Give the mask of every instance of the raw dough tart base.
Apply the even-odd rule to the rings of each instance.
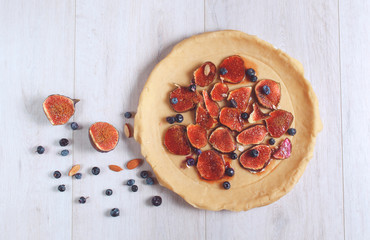
[[[201,34],[186,39],[177,44],[169,55],[154,68],[141,94],[138,109],[135,118],[135,138],[141,145],[141,152],[151,166],[158,179],[159,183],[178,194],[193,206],[210,210],[220,210],[225,209],[235,211],[245,210],[269,204],[277,200],[291,190],[305,170],[307,164],[312,157],[317,133],[322,129],[322,124],[320,119],[317,99],[309,82],[305,79],[302,65],[297,61],[272,45],[256,37],[237,31],[228,30]],[[169,104],[169,92],[175,88],[173,82],[187,87],[190,83],[192,73],[199,65],[206,61],[212,61],[218,66],[222,59],[232,55],[239,55],[257,64],[259,80],[269,78],[282,83],[282,98],[280,107],[293,113],[295,118],[293,123],[298,132],[292,140],[293,148],[291,158],[281,161],[273,160],[265,172],[258,174],[251,174],[246,170],[242,169],[238,161],[233,161],[232,166],[235,170],[235,176],[230,179],[231,189],[224,190],[219,182],[211,183],[200,179],[195,167],[191,168],[181,168],[181,164],[186,157],[171,154],[166,150],[163,144],[164,131],[170,126],[164,119],[175,114]],[[194,110],[183,114],[185,119],[182,124],[186,125],[194,122]],[[243,85],[251,85],[250,82],[242,81]],[[237,87],[230,84],[230,89]]]

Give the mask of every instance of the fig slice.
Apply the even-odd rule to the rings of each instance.
[[[221,109],[219,117],[220,123],[232,130],[238,131],[239,132],[243,130],[247,125],[248,124],[247,120],[245,120],[241,118],[241,113],[242,113],[239,109],[235,108],[225,107]]]
[[[267,134],[268,133],[266,128],[264,125],[260,124],[261,125],[255,125],[246,129],[239,134],[238,135],[236,138],[237,142],[242,144],[245,145],[254,144],[258,144],[262,142]]]
[[[227,82],[232,83],[238,83],[242,81],[245,77],[245,73],[244,62],[242,58],[239,56],[235,55],[226,58],[222,61],[219,67],[220,73],[220,79]],[[227,71],[223,72],[223,70],[224,69]]]
[[[259,80],[255,87],[255,92],[258,102],[264,107],[271,109],[277,109],[277,107],[280,101],[281,96],[280,83],[274,81],[272,80],[267,79],[263,80]],[[263,88],[264,86],[268,86],[271,92],[267,95],[264,93]]]
[[[227,98],[228,101],[231,101],[233,98],[237,104],[237,108],[244,112],[247,109],[249,102],[252,90],[252,87],[243,87],[236,89],[229,92],[229,94]]]
[[[191,148],[188,142],[187,136],[186,133],[186,126],[180,125],[175,125],[168,128],[165,134],[164,144],[169,152],[176,155],[186,155],[190,154],[191,150]]]
[[[205,62],[199,67],[195,70],[193,74],[195,83],[197,85],[203,87],[207,86],[213,82],[216,77],[216,65],[211,62]]]
[[[171,107],[172,107],[174,111],[179,112],[185,112],[195,108],[196,104],[202,101],[202,96],[197,91],[193,92],[187,87],[178,86],[177,88],[170,93],[170,99],[169,99]],[[172,102],[171,99],[173,99],[173,97],[177,99],[176,103]]]
[[[205,128],[200,125],[196,124],[191,124],[187,126],[187,136],[190,143],[193,147],[199,149],[205,147],[207,144],[207,132]]]
[[[201,177],[206,180],[216,180],[220,179],[224,176],[225,170],[225,166],[224,162],[222,158],[216,151],[212,150],[208,150],[203,152],[198,156],[197,169]]]
[[[250,115],[248,119],[248,120],[250,123],[254,123],[259,121],[264,120],[270,117],[270,115],[271,114],[262,112],[258,104],[257,103],[253,103],[253,110]]]
[[[223,83],[216,83],[213,87],[210,93],[211,99],[214,101],[220,101],[224,100],[227,96],[229,89],[227,85]]]
[[[198,106],[196,110],[196,123],[200,125],[206,129],[210,129],[215,127],[218,122],[216,119],[212,118],[212,117],[208,112],[202,105],[203,104],[198,104]]]
[[[278,138],[280,137],[288,130],[292,123],[294,118],[292,113],[289,112],[284,110],[276,110],[272,112],[271,112],[269,118],[265,120],[266,122],[267,130],[273,138]]]
[[[240,164],[246,169],[253,173],[262,171],[269,163],[271,159],[271,150],[269,146],[265,145],[258,145],[256,146],[251,148],[240,155],[239,160]],[[251,153],[253,149],[258,151],[258,155],[257,157],[253,157]]]
[[[235,151],[236,147],[236,144],[233,135],[232,135],[230,130],[225,127],[217,127],[211,134],[209,138],[209,142],[212,146],[215,149],[223,153],[227,153]]]
[[[119,133],[117,129],[113,126],[110,124],[106,122],[95,122],[97,123],[92,124],[89,129],[89,135],[90,141],[92,145],[97,151],[102,152],[108,152],[114,149],[116,146],[119,140]]]
[[[204,102],[206,109],[211,116],[211,117],[216,118],[218,117],[220,109],[218,104],[212,100],[211,99],[209,96],[207,91],[205,90],[202,91]]]
[[[288,137],[286,139],[282,141],[279,145],[278,149],[277,149],[274,151],[272,156],[273,158],[281,160],[289,158],[291,154],[292,146],[291,142]]]
[[[73,115],[75,111],[75,104],[80,101],[77,99],[72,99],[68,97],[61,95],[55,94],[49,96],[44,100],[43,105],[43,109],[46,116],[52,125],[62,125],[68,122],[69,120]]]

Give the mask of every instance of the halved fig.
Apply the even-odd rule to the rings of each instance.
[[[257,103],[253,103],[253,110],[249,116],[248,120],[250,123],[254,123],[259,121],[264,120],[270,117],[270,114],[268,113],[263,113]]]
[[[191,148],[188,142],[187,136],[186,133],[186,127],[182,125],[175,125],[168,128],[165,134],[164,144],[170,153],[177,155],[186,155],[190,154],[191,150]]]
[[[255,91],[258,102],[264,107],[271,109],[276,109],[280,101],[281,96],[280,83],[279,83],[272,80],[266,79],[258,82],[255,87]],[[270,92],[268,95],[264,93],[264,89],[263,91],[264,86],[268,86]]]
[[[225,170],[225,166],[224,162],[222,158],[216,151],[212,150],[208,150],[203,152],[198,156],[197,169],[201,177],[206,180],[216,180],[220,179],[224,176]]]
[[[277,150],[274,151],[272,156],[273,158],[281,160],[289,158],[291,154],[292,147],[291,140],[290,142],[289,138],[287,138],[281,142]]]
[[[178,86],[177,88],[170,93],[170,98],[169,100],[172,107],[174,111],[179,112],[185,112],[195,108],[196,104],[202,101],[202,96],[196,91],[194,92],[190,91],[188,87],[186,87]],[[176,99],[177,100],[172,100],[172,99]]]
[[[219,67],[220,73],[220,79],[227,82],[234,83],[238,83],[242,81],[245,77],[245,73],[244,62],[242,58],[239,56],[236,55],[228,57],[222,61]]]
[[[212,118],[212,117],[208,112],[202,105],[203,104],[198,104],[198,106],[196,110],[196,114],[195,119],[196,117],[196,123],[200,125],[206,129],[210,129],[215,127],[217,123],[218,123],[216,119]]]
[[[237,141],[238,142],[244,145],[254,144],[258,144],[262,142],[267,134],[268,133],[266,127],[263,125],[256,125],[246,129],[239,134],[238,135],[236,139]]]
[[[205,128],[200,125],[196,124],[191,124],[187,126],[187,136],[190,143],[193,147],[199,149],[207,145],[207,132]]]
[[[193,74],[195,83],[197,85],[203,87],[207,86],[213,82],[216,76],[216,66],[211,62],[204,62],[200,67],[195,70]]]
[[[229,94],[227,98],[228,101],[231,101],[233,98],[237,104],[237,108],[244,112],[247,109],[251,94],[252,91],[252,87],[243,87],[236,89],[229,92]]]
[[[227,96],[229,89],[227,85],[223,83],[216,83],[213,87],[210,93],[212,100],[216,101],[220,101],[224,100]]]
[[[239,132],[243,130],[247,125],[248,124],[247,120],[245,120],[241,118],[241,113],[242,113],[239,109],[235,108],[225,107],[221,109],[219,117],[220,121],[220,123],[232,130],[235,130]]]
[[[265,145],[258,145],[256,146],[251,148],[240,155],[239,160],[240,164],[246,169],[252,172],[259,172],[263,170],[269,163],[271,159],[271,150],[269,146]],[[257,157],[253,157],[251,153],[253,149],[258,151],[258,155]]]
[[[205,90],[204,89],[202,93],[203,95],[204,102],[206,109],[211,116],[211,117],[216,118],[218,117],[219,111],[219,105],[210,98],[207,91]]]
[[[92,124],[89,129],[89,135],[90,141],[92,145],[97,151],[102,152],[108,152],[114,149],[116,146],[119,140],[119,133],[117,129],[112,125],[106,122],[97,122],[93,124]]]
[[[276,110],[272,112],[271,112],[269,118],[265,120],[266,122],[267,130],[273,138],[278,138],[280,137],[288,130],[292,123],[294,118],[292,113],[289,112],[284,110]]]
[[[230,130],[225,127],[218,127],[218,128],[214,130],[211,134],[209,138],[209,142],[212,146],[214,148],[219,151],[223,153],[227,153],[235,151],[236,147],[236,144],[233,135],[232,135]]]
[[[46,98],[43,103],[43,109],[48,119],[52,125],[62,125],[68,122],[68,121],[73,115],[75,111],[75,104],[80,101],[77,99],[72,99],[68,97],[60,95],[54,94],[56,95],[51,95]]]

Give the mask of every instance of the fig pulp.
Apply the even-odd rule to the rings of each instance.
[[[206,109],[211,116],[211,117],[216,118],[218,117],[219,111],[219,107],[217,103],[210,99],[210,98],[207,91],[205,90],[203,90],[203,96],[204,102]]]
[[[253,103],[253,110],[250,115],[248,119],[248,120],[250,123],[254,123],[259,121],[264,120],[270,117],[270,114],[263,113],[257,103]]]
[[[222,61],[219,67],[220,73],[220,79],[227,82],[234,83],[238,83],[242,81],[244,79],[245,75],[244,61],[243,60],[240,56],[235,55],[233,56],[228,57]],[[224,69],[227,70],[223,72]]]
[[[243,131],[238,135],[236,139],[237,141],[238,142],[244,145],[254,144],[258,144],[262,142],[267,134],[268,133],[266,127],[263,125],[256,125],[251,127],[250,127]]]
[[[43,103],[43,109],[48,119],[52,125],[62,125],[68,122],[68,121],[73,115],[75,111],[75,105],[79,100],[69,98],[65,96],[54,94],[56,95],[51,95],[46,98]]]
[[[119,133],[117,129],[115,127],[108,123],[104,122],[97,122],[93,124],[92,124],[89,129],[89,135],[92,146],[97,150],[101,152],[108,152],[114,149],[116,146],[119,140]]]
[[[174,90],[170,93],[170,99],[170,103],[174,111],[179,112],[184,112],[188,111],[192,109],[196,106],[196,104],[202,101],[202,97],[197,91],[193,92],[187,87],[183,87],[179,86]],[[177,98],[177,101],[173,102],[172,103],[171,99]]]
[[[207,132],[205,128],[200,125],[196,124],[191,124],[187,126],[187,136],[190,143],[193,147],[199,149],[204,147],[207,143]]]
[[[196,110],[196,123],[200,125],[206,129],[210,129],[216,126],[217,122],[217,120],[213,118],[201,104],[198,104],[198,106]]]
[[[228,90],[229,90],[227,85],[223,83],[216,83],[213,87],[210,93],[212,100],[216,101],[220,101],[225,100],[223,99],[227,96]]]
[[[204,62],[199,68],[195,70],[193,74],[195,83],[197,85],[203,87],[207,86],[213,82],[216,76],[216,66],[211,62]]]
[[[272,112],[271,112],[269,118],[265,120],[266,122],[267,130],[270,134],[272,137],[277,138],[281,137],[289,128],[291,125],[293,121],[293,114],[284,110],[276,110]]]
[[[188,142],[187,136],[186,133],[186,127],[182,125],[175,125],[168,128],[165,134],[164,144],[170,153],[177,155],[186,155],[190,154],[191,150],[191,148]]]
[[[209,142],[212,146],[214,148],[219,151],[223,153],[227,153],[235,151],[236,147],[236,144],[233,136],[232,135],[230,130],[224,127],[219,127],[213,131],[209,138]]]
[[[252,89],[251,87],[243,87],[239,88],[229,92],[229,94],[227,100],[230,101],[233,99],[234,99],[237,104],[237,108],[244,112],[247,109]]]
[[[265,145],[258,145],[256,146],[251,148],[240,155],[239,160],[240,164],[246,169],[252,172],[259,172],[263,170],[269,163],[271,158],[271,150],[269,146]],[[253,149],[258,151],[258,155],[257,157],[253,157],[251,153]]]
[[[291,154],[292,146],[291,142],[288,137],[285,140],[281,142],[277,150],[274,151],[272,156],[273,158],[281,160],[289,158]]]
[[[281,95],[280,84],[272,80],[266,79],[258,82],[255,87],[255,91],[258,102],[264,107],[271,109],[276,109],[280,101]],[[268,86],[270,90],[270,94],[265,94],[263,90],[263,86]]]
[[[219,119],[220,119],[220,123],[232,130],[235,130],[239,132],[243,130],[247,125],[248,124],[247,120],[242,119],[241,117],[241,113],[242,113],[239,109],[235,108],[233,108],[225,107],[221,109]]]
[[[220,179],[224,176],[225,170],[225,166],[224,162],[222,158],[216,151],[212,150],[208,150],[203,152],[199,155],[197,165],[197,169],[200,175],[203,179],[210,180],[216,180]]]

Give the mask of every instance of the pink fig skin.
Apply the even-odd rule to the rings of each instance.
[[[291,154],[292,149],[292,145],[290,140],[288,139],[290,138],[287,138],[281,142],[278,148],[273,154],[272,156],[273,158],[281,160],[289,158]]]

